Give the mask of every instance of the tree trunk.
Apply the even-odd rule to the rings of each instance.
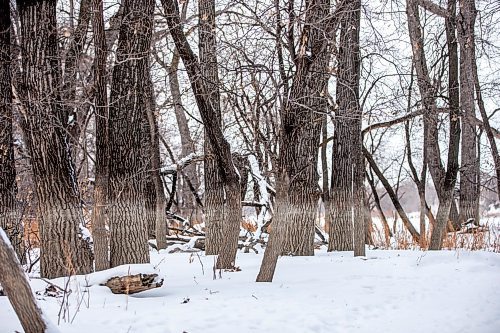
[[[331,226],[331,215],[329,214],[330,208],[330,193],[329,176],[327,158],[327,151],[328,129],[328,115],[325,114],[322,119],[322,139],[321,152],[322,188],[322,198],[324,210],[324,224],[325,232],[328,234]]]
[[[22,28],[22,83],[20,89],[20,98],[26,113],[23,118],[22,126],[29,150],[38,204],[38,216],[40,225],[41,247],[41,276],[51,278],[73,274],[84,274],[91,271],[91,258],[90,247],[79,235],[79,226],[84,224],[81,203],[72,161],[70,156],[68,142],[61,119],[64,117],[59,90],[61,79],[57,47],[56,10],[56,1],[52,0],[36,1],[21,0],[17,1]]]
[[[144,195],[144,188],[146,183],[149,154],[149,141],[145,141],[144,126],[147,122],[145,106],[149,103],[147,87],[144,83],[148,81],[150,43],[152,36],[154,1],[126,0],[123,4],[123,19],[120,31],[112,84],[108,127],[109,131],[109,197],[110,239],[110,266],[113,267],[124,264],[149,262],[149,254],[147,240],[146,205]]]
[[[448,68],[449,72],[448,77],[448,86],[450,117],[450,123],[449,127],[450,137],[448,151],[447,171],[445,177],[443,188],[444,194],[441,199],[436,218],[437,220],[436,225],[433,229],[429,246],[429,250],[436,250],[441,249],[443,236],[450,219],[455,230],[460,228],[459,219],[451,215],[455,214],[456,208],[453,192],[455,187],[459,166],[458,161],[461,129],[459,120],[460,118],[460,95],[458,79],[459,72],[458,63],[458,55],[456,33],[456,0],[448,0],[448,16],[445,20],[447,43],[449,58]]]
[[[210,143],[205,132],[205,143],[204,147],[205,153],[204,163],[205,197],[204,207],[205,211],[206,237],[206,254],[219,254],[225,238],[224,231],[224,189]],[[200,64],[202,79],[207,90],[206,96],[214,110],[217,122],[222,125],[220,104],[219,81],[217,63],[215,25],[215,0],[201,0],[198,2],[199,8],[199,50]]]
[[[148,91],[149,102],[147,110],[147,118],[149,125],[150,144],[151,160],[151,174],[150,176],[154,184],[155,202],[155,225],[154,223],[157,249],[165,249],[167,245],[166,239],[167,231],[167,219],[165,211],[166,207],[166,199],[163,184],[160,173],[161,164],[159,140],[159,133],[158,120],[155,114],[155,109],[156,107],[153,83],[149,72],[147,85],[149,92]]]
[[[181,141],[181,156],[187,156],[195,151],[195,145],[190,132],[186,115],[182,103],[177,71],[179,62],[179,53],[174,49],[174,54],[168,73],[169,83],[175,115]],[[198,191],[200,187],[199,179],[196,170],[196,166],[194,163],[184,167],[180,190],[180,212],[182,216],[190,216],[193,210],[199,211],[198,210],[197,204],[190,187],[188,183],[190,182],[195,190]],[[201,214],[196,213],[195,218],[201,223]]]
[[[17,187],[16,184],[16,170],[15,168],[12,125],[13,118],[12,105],[12,90],[11,86],[12,82],[11,65],[11,36],[10,31],[11,27],[10,10],[10,6],[8,1],[4,1],[0,3],[0,227],[5,230],[15,250],[21,261],[23,260],[24,252],[22,244],[23,238],[23,228],[18,214],[16,202]]]
[[[106,217],[108,181],[109,177],[108,160],[109,156],[107,150],[109,144],[108,139],[108,128],[107,126],[108,118],[107,82],[106,69],[107,50],[104,30],[103,9],[103,0],[92,0],[92,7],[93,11],[92,21],[95,49],[94,72],[95,100],[96,153],[95,174],[94,197],[94,206],[92,220],[92,230],[94,242],[95,266],[96,271],[104,270],[109,268],[109,258],[108,254],[109,250],[106,226]]]
[[[4,231],[0,227],[0,282],[12,306],[18,317],[25,332],[34,333],[41,333],[46,332],[47,326],[42,317],[41,311],[37,304],[23,270],[12,248]],[[5,2],[9,5],[9,2]],[[0,9],[3,9],[1,5]]]
[[[454,203],[452,195],[456,180],[459,137],[460,139],[460,132],[454,117],[450,117],[450,135],[447,170],[445,171],[440,158],[439,146],[438,129],[437,124],[438,120],[437,113],[435,88],[431,84],[423,46],[423,41],[418,10],[418,6],[414,0],[407,0],[407,14],[409,31],[413,54],[413,60],[418,80],[418,85],[423,105],[425,110],[424,117],[428,131],[429,136],[427,142],[429,170],[434,181],[440,203],[437,216],[436,226],[431,237],[430,249],[440,246],[442,239],[442,235],[448,224],[448,219],[452,214]],[[452,29],[447,28],[447,36],[450,52],[454,52],[450,43],[450,34]],[[453,78],[453,69],[450,72],[450,83]],[[450,92],[457,93],[454,89],[450,84]],[[453,102],[450,101],[450,106],[453,111]],[[450,99],[455,95],[450,95]]]
[[[278,256],[283,253],[297,255],[313,255],[314,227],[319,196],[317,171],[319,138],[321,133],[321,113],[326,113],[328,108],[325,91],[328,80],[327,70],[329,55],[325,31],[329,30],[331,22],[325,18],[329,15],[329,0],[310,1],[305,10],[305,25],[302,32],[300,50],[297,60],[297,68],[286,104],[281,111],[280,153],[277,174],[276,214],[273,219],[273,230],[270,235],[269,245],[264,255],[257,282],[272,282]]]
[[[477,224],[479,223],[479,162],[477,154],[477,144],[475,120],[474,83],[475,82],[473,72],[475,60],[475,53],[474,28],[476,16],[475,0],[459,0],[459,6],[460,10],[457,22],[458,26],[458,39],[460,46],[460,103],[462,114],[462,135],[461,156],[460,179],[460,222],[463,223],[471,219]]]
[[[76,164],[79,139],[83,124],[82,125],[83,115],[77,110],[81,109],[78,104],[76,96],[77,84],[78,65],[84,48],[89,24],[91,19],[91,0],[82,0],[80,3],[78,23],[74,31],[71,31],[71,38],[68,50],[65,55],[62,94],[62,99],[64,103],[64,118],[62,122],[66,127],[68,131],[68,136],[74,162]]]
[[[500,202],[500,157],[494,134],[485,108],[483,99],[482,97],[481,88],[477,72],[477,65],[475,60],[473,64],[474,68],[473,76],[474,74],[475,89],[479,108],[483,122],[485,131],[489,142],[496,172],[497,184],[497,193],[498,199]]]
[[[331,191],[332,201],[330,210],[332,225],[330,229],[328,250],[355,250],[355,255],[364,255],[364,232],[365,234],[363,207],[364,177],[364,162],[362,151],[361,123],[362,119],[359,100],[360,50],[359,52],[360,1],[346,1],[341,5],[345,7],[345,13],[341,20],[340,42],[338,59],[339,65],[337,79],[337,87],[336,96],[338,107],[338,113],[341,117],[336,117],[332,157],[332,186]]]
[[[217,161],[217,165],[223,182],[226,196],[226,203],[224,216],[225,220],[224,234],[225,238],[216,266],[218,268],[230,268],[234,267],[239,232],[241,220],[241,199],[239,177],[237,173],[233,162],[229,143],[225,140],[220,123],[217,118],[217,113],[212,101],[208,97],[207,91],[209,91],[205,81],[202,78],[202,71],[201,67],[188,43],[185,35],[180,24],[178,9],[174,0],[162,0],[162,4],[164,8],[168,25],[175,44],[186,68],[197,104],[204,124],[206,133],[211,145],[212,151]]]

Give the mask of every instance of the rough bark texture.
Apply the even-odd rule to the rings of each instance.
[[[325,19],[329,14],[329,1],[320,0],[309,2],[305,10],[305,25],[300,39],[301,43],[297,61],[297,68],[286,104],[281,111],[280,155],[278,164],[276,182],[277,186],[276,211],[273,221],[273,227],[257,280],[259,282],[272,282],[278,256],[283,253],[297,255],[313,255],[314,226],[319,198],[317,165],[318,161],[317,149],[321,132],[321,113],[327,111],[327,104],[325,91],[328,78],[326,71],[329,57],[328,46],[325,32],[330,21]]]
[[[204,172],[205,190],[204,199],[206,234],[206,254],[219,254],[224,242],[225,237],[224,232],[224,187],[217,166],[216,158],[205,130],[204,161]],[[199,50],[201,77],[206,88],[206,94],[205,98],[209,101],[214,111],[217,122],[222,125],[220,102],[219,84],[217,60],[216,48],[215,9],[215,0],[198,0],[199,12]]]
[[[462,133],[461,156],[460,179],[460,222],[463,223],[472,218],[476,225],[479,223],[479,160],[477,154],[477,142],[475,121],[474,82],[475,82],[473,72],[475,60],[475,52],[474,29],[476,15],[475,0],[459,0],[459,13],[457,21],[458,40],[460,45],[460,105],[462,113]]]
[[[359,102],[359,83],[360,59],[359,44],[360,10],[361,6],[360,1],[346,1],[341,4],[345,9],[341,22],[340,41],[338,59],[339,64],[338,69],[336,95],[338,110],[335,122],[335,128],[332,157],[332,175],[330,217],[332,224],[329,231],[329,241],[328,250],[355,250],[355,255],[364,255],[364,232],[363,197],[364,187],[363,183],[364,177],[364,161],[362,153],[361,119],[361,112]]]
[[[40,309],[37,305],[30,286],[12,247],[7,243],[8,239],[1,227],[0,229],[0,282],[12,306],[18,317],[25,332],[36,333],[42,333],[46,331],[46,325],[42,318],[42,314]],[[1,4],[0,9],[2,9]]]
[[[174,0],[162,0],[162,4],[164,8],[168,25],[177,49],[182,59],[187,71],[195,98],[205,127],[206,133],[212,147],[213,153],[217,161],[217,165],[223,181],[226,195],[226,202],[224,218],[225,220],[224,232],[225,236],[224,243],[217,261],[216,268],[233,268],[235,259],[241,220],[241,200],[239,178],[232,160],[231,150],[229,144],[225,139],[219,122],[216,116],[216,112],[211,102],[207,97],[207,88],[202,78],[200,65],[188,43],[186,37],[181,28],[178,9]]]
[[[144,263],[149,262],[149,254],[147,242],[146,205],[145,207],[144,190],[146,180],[149,154],[149,142],[144,140],[144,126],[147,122],[146,107],[148,100],[146,83],[148,78],[149,64],[148,59],[152,34],[154,1],[125,0],[123,4],[123,19],[120,31],[112,84],[108,127],[109,131],[109,213],[111,234],[110,239],[110,266],[114,267],[122,264],[133,263]]]
[[[11,36],[10,31],[11,27],[10,10],[10,6],[8,1],[2,1],[0,4],[0,227],[5,230],[18,255],[22,258],[23,252],[21,248],[23,232],[22,226],[16,208],[16,195],[17,191],[16,182],[16,172],[15,168],[12,125],[13,121],[12,102],[12,94],[11,85],[12,81],[11,66]]]
[[[94,73],[96,143],[95,185],[94,186],[94,206],[92,220],[92,230],[94,243],[95,265],[95,271],[105,270],[109,268],[109,253],[108,238],[106,228],[106,219],[107,191],[109,175],[108,164],[108,155],[107,150],[108,144],[108,113],[106,65],[107,51],[104,29],[103,10],[103,4],[102,0],[92,0],[92,7],[93,11],[92,21],[95,50]]]
[[[40,226],[41,248],[41,276],[52,278],[73,274],[83,274],[91,271],[91,255],[89,245],[79,237],[79,225],[84,223],[81,205],[67,138],[61,121],[64,117],[59,90],[61,79],[57,48],[56,11],[56,0],[36,1],[19,0],[17,3],[22,27],[22,83],[20,87],[20,98],[26,113],[22,118],[22,126],[29,149],[38,205],[38,215]]]

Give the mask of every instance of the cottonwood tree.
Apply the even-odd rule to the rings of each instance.
[[[273,228],[257,279],[258,282],[268,282],[272,281],[278,257],[283,253],[299,255],[313,255],[314,225],[319,197],[317,165],[318,159],[317,149],[321,131],[321,118],[328,108],[325,91],[328,80],[327,66],[329,57],[328,38],[335,25],[336,14],[330,14],[330,2],[324,0],[308,1],[304,10],[305,19],[300,38],[299,49],[295,59],[296,68],[288,99],[281,110],[279,152],[276,176],[276,210],[273,219]]]
[[[22,247],[23,228],[20,221],[16,203],[17,186],[16,185],[16,173],[14,157],[13,134],[12,90],[11,49],[11,29],[10,6],[9,1],[3,1],[0,5],[0,227],[6,231],[20,259],[23,258]]]
[[[149,140],[145,140],[145,124],[148,124],[146,109],[149,102],[147,86],[147,82],[149,75],[149,57],[153,26],[153,19],[154,1],[125,0],[123,4],[123,19],[121,23],[112,82],[109,109],[108,127],[109,143],[109,190],[108,194],[110,233],[110,267],[131,263],[144,263],[149,262],[149,253],[147,241],[148,232],[146,218],[146,205],[144,195],[144,188],[146,183],[149,154]]]
[[[95,266],[96,271],[103,270],[109,268],[109,264],[108,251],[109,253],[108,238],[106,228],[106,216],[107,196],[109,172],[108,168],[109,158],[107,147],[109,146],[108,137],[108,108],[106,64],[107,54],[107,49],[104,29],[103,8],[103,0],[92,0],[92,22],[95,50],[94,66],[95,116],[96,149],[95,158],[94,206],[92,214],[92,231],[94,242]]]
[[[73,274],[84,274],[93,270],[89,245],[82,239],[79,227],[84,225],[82,207],[69,148],[67,135],[64,129],[67,121],[60,90],[61,82],[61,74],[57,40],[56,0],[27,1],[19,0],[17,4],[21,25],[21,46],[22,66],[21,81],[18,87],[19,98],[22,104],[20,108],[22,115],[21,125],[24,133],[24,138],[28,146],[38,205],[38,217],[40,225],[41,251],[41,276],[51,278]]]
[[[475,44],[474,27],[477,13],[474,0],[459,0],[459,13],[456,24],[458,35],[457,35],[460,48],[460,106],[462,113],[462,130],[461,153],[460,182],[460,222],[463,223],[472,219],[476,225],[479,223],[479,185],[480,179],[478,151],[477,152],[478,141],[476,132],[475,117],[475,89],[474,68],[476,59],[475,54]]]
[[[198,0],[199,34],[199,41],[198,45],[199,51],[201,79],[205,86],[205,98],[210,104],[213,109],[215,118],[219,125],[222,126],[222,119],[219,88],[220,82],[218,74],[217,47],[215,16],[215,0]],[[226,223],[224,217],[224,188],[220,173],[217,167],[217,161],[209,139],[205,129],[204,162],[204,181],[205,187],[204,200],[206,231],[206,254],[219,254],[224,243],[225,233],[224,223]]]
[[[173,0],[162,0],[168,26],[177,49],[187,71],[198,108],[204,124],[207,136],[210,142],[211,148],[217,162],[217,166],[224,188],[226,202],[224,208],[224,217],[223,232],[225,238],[220,250],[216,265],[217,268],[234,268],[241,218],[241,204],[240,179],[233,163],[230,146],[224,137],[217,115],[215,102],[211,97],[210,88],[215,89],[203,80],[203,69],[193,52],[182,29],[177,2]]]
[[[361,134],[362,112],[359,101],[360,58],[359,41],[361,1],[343,1],[338,4],[342,9],[342,16],[340,20],[340,39],[337,60],[338,64],[336,88],[336,100],[338,109],[336,113],[332,155],[332,180],[330,192],[331,203],[329,205],[329,212],[332,225],[329,229],[329,251],[338,250],[354,250],[356,255],[364,255],[364,234],[365,230],[364,221],[364,161],[362,151],[362,138]]]

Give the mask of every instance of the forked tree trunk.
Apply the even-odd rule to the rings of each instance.
[[[460,222],[463,223],[471,219],[477,224],[479,223],[479,162],[477,154],[477,142],[475,121],[475,108],[474,93],[475,91],[473,70],[475,61],[475,43],[474,28],[476,16],[475,0],[459,0],[459,6],[460,10],[457,22],[458,38],[460,46],[460,103],[462,114],[462,135],[461,156],[460,179]]]
[[[94,206],[92,220],[92,231],[94,242],[95,266],[96,271],[104,270],[109,268],[109,253],[108,237],[106,227],[107,214],[106,213],[108,181],[109,177],[108,162],[108,125],[107,127],[108,117],[107,83],[106,68],[107,50],[104,30],[103,9],[103,0],[92,0],[92,24],[94,36],[95,53],[94,68],[95,104],[96,150],[95,178],[94,193]]]
[[[39,1],[17,0],[22,29],[22,83],[20,89],[20,99],[26,112],[23,116],[22,126],[30,154],[36,194],[38,201],[38,216],[40,224],[41,250],[41,276],[51,278],[73,274],[84,274],[90,272],[92,268],[91,254],[89,245],[79,237],[79,226],[84,224],[81,203],[67,138],[61,120],[64,116],[59,89],[61,81],[60,68],[57,49],[56,0],[43,0]]]
[[[225,139],[219,122],[216,115],[216,110],[208,96],[208,88],[202,77],[202,72],[201,67],[188,43],[180,22],[178,9],[175,1],[171,0],[161,0],[166,14],[166,18],[173,40],[186,68],[197,104],[205,127],[206,133],[211,145],[214,154],[224,187],[226,197],[224,231],[225,238],[216,265],[217,268],[230,268],[234,267],[241,220],[241,198],[239,176],[236,170],[233,162],[229,143]]]
[[[445,171],[440,158],[439,146],[438,129],[437,124],[438,120],[437,113],[435,88],[431,84],[425,55],[423,47],[423,40],[417,3],[413,0],[407,0],[407,10],[408,26],[413,55],[413,60],[418,80],[418,85],[423,105],[425,109],[424,120],[428,127],[428,160],[430,172],[434,181],[440,203],[438,210],[437,217],[436,226],[431,237],[430,249],[441,248],[442,236],[448,224],[448,219],[453,208],[454,203],[452,195],[456,180],[457,165],[458,159],[458,148],[460,135],[460,131],[455,118],[450,116],[450,135],[447,170]],[[453,78],[453,71],[451,71],[450,80]],[[453,30],[446,29],[448,34]],[[450,105],[453,111],[453,102]],[[454,94],[449,97],[453,98]]]
[[[362,143],[361,126],[362,116],[359,103],[359,82],[360,62],[359,39],[360,17],[361,3],[357,1],[345,1],[339,4],[345,8],[341,23],[340,40],[338,60],[339,64],[337,79],[336,97],[338,106],[338,116],[335,125],[332,159],[332,179],[330,212],[332,225],[329,231],[329,241],[328,250],[355,250],[355,255],[364,255],[364,238],[365,229],[363,208],[364,184],[364,161],[362,151]]]
[[[297,60],[297,66],[289,96],[281,114],[280,154],[278,164],[277,177],[276,213],[274,217],[268,247],[264,255],[257,282],[272,282],[278,256],[283,253],[297,255],[313,255],[314,226],[319,198],[317,165],[318,161],[318,148],[321,131],[321,113],[327,112],[326,87],[328,80],[327,70],[329,54],[326,32],[331,28],[332,21],[327,20],[329,13],[329,0],[310,1],[305,10],[305,26],[302,32],[300,50]]]
[[[451,219],[454,228],[459,229],[458,218],[452,218],[452,213],[455,206],[456,208],[453,192],[455,187],[459,166],[458,160],[459,154],[459,146],[461,130],[459,121],[460,117],[459,85],[458,81],[459,77],[457,41],[456,34],[456,0],[448,0],[448,15],[445,19],[446,32],[449,62],[448,63],[448,86],[450,117],[450,123],[449,128],[450,136],[448,152],[447,170],[442,188],[444,193],[440,199],[440,203],[436,217],[437,223],[432,233],[429,245],[429,250],[436,250],[441,249],[443,237],[447,227],[447,222]]]
[[[0,227],[0,282],[12,306],[18,317],[25,332],[34,333],[44,333],[48,327],[42,318],[42,314],[40,309],[37,305],[31,289],[25,275],[4,231]],[[1,4],[0,9],[2,9]]]
[[[11,36],[10,31],[11,27],[10,10],[10,6],[8,1],[4,1],[0,3],[0,227],[5,230],[21,261],[24,256],[22,246],[23,228],[16,209],[16,196],[17,192],[16,181],[16,172],[15,168],[12,125],[13,118],[12,105],[12,90],[11,86],[12,82],[11,65]]]
[[[153,20],[154,0],[125,0],[123,4],[123,19],[120,31],[112,84],[108,127],[109,131],[109,213],[111,234],[110,239],[110,266],[113,267],[124,264],[149,262],[149,254],[147,240],[147,233],[146,212],[144,192],[149,156],[149,141],[145,142],[144,125],[148,122],[145,107],[149,101],[146,83],[148,79],[149,64],[148,60],[153,27]]]
[[[422,32],[420,26],[420,21],[417,2],[413,0],[407,1],[407,12],[409,29],[413,52],[413,60],[417,75],[420,93],[425,110],[424,121],[428,130],[427,144],[428,162],[428,167],[434,183],[438,198],[440,203],[451,202],[449,215],[445,218],[451,220],[454,229],[460,228],[458,208],[453,199],[450,202],[450,197],[453,193],[449,191],[450,179],[455,185],[456,179],[456,174],[453,170],[445,169],[441,160],[441,155],[439,143],[438,118],[436,107],[436,98],[434,89],[431,85],[425,55],[423,48]],[[455,15],[451,8],[455,8],[454,1],[450,0],[448,3],[448,8],[449,15],[445,16],[446,25],[448,48],[452,53],[456,43],[456,39],[449,39],[450,34],[454,34],[454,19]],[[450,138],[448,154],[448,163],[455,163],[454,157],[456,148],[459,144],[460,136],[452,135]],[[453,94],[458,93],[458,88],[450,87],[450,109],[453,110],[454,105]],[[452,66],[454,56],[450,52],[450,65]],[[456,120],[455,116],[451,116],[450,119]],[[455,127],[456,122],[449,127]]]

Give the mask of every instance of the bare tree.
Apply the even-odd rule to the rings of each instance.
[[[217,167],[216,158],[205,129],[205,141],[204,174],[205,188],[204,201],[206,230],[206,254],[219,254],[224,243],[225,233],[224,223],[228,223],[224,220],[224,188],[220,173]],[[214,115],[218,123],[222,125],[222,118],[220,102],[218,67],[216,48],[215,4],[215,0],[199,0],[198,5],[199,11],[198,15],[199,19],[199,44],[198,42],[201,74],[201,79],[204,83],[206,97],[214,111]]]
[[[472,218],[475,224],[479,223],[479,168],[479,159],[477,155],[477,138],[475,121],[475,103],[474,99],[475,85],[474,75],[475,57],[475,43],[474,28],[476,15],[475,0],[459,0],[459,13],[457,21],[458,40],[460,45],[460,105],[462,112],[462,131],[461,154],[460,181],[460,220],[462,224]]]
[[[106,227],[106,213],[108,181],[109,177],[108,162],[109,157],[107,149],[109,144],[108,139],[108,107],[106,66],[107,50],[104,30],[103,7],[102,0],[92,0],[92,24],[94,36],[95,52],[94,68],[95,104],[96,150],[95,178],[94,191],[94,205],[92,221],[92,227],[94,242],[95,266],[96,271],[103,270],[109,268],[109,261],[108,254],[109,248]]]
[[[224,216],[225,221],[223,232],[224,230],[225,239],[218,258],[216,268],[230,268],[234,267],[241,219],[241,198],[239,176],[233,163],[229,144],[225,139],[219,122],[217,118],[217,113],[212,100],[208,99],[209,93],[209,88],[203,78],[202,70],[200,64],[190,47],[180,24],[179,12],[175,0],[162,0],[162,4],[164,8],[168,25],[173,39],[177,49],[187,71],[198,108],[205,126],[206,133],[211,145],[213,153],[217,161],[218,168],[222,179],[226,196],[226,202]]]
[[[321,122],[322,114],[327,112],[328,108],[325,89],[328,81],[327,69],[329,57],[327,37],[335,23],[336,14],[330,14],[329,1],[318,0],[308,2],[305,11],[305,23],[300,39],[299,52],[295,61],[296,69],[289,96],[281,112],[280,147],[276,178],[276,211],[273,221],[273,228],[257,279],[258,282],[268,282],[272,281],[278,257],[283,253],[298,255],[313,255],[314,224],[319,196],[317,171],[319,138],[321,133]]]
[[[23,230],[18,214],[16,202],[17,187],[16,184],[16,173],[14,157],[13,134],[12,90],[11,87],[12,82],[11,65],[11,29],[10,6],[8,1],[5,1],[0,4],[0,227],[6,231],[12,244],[21,260],[24,254],[21,248],[23,234]]]
[[[65,275],[87,273],[92,270],[89,245],[80,236],[79,227],[84,225],[80,198],[64,125],[67,121],[62,104],[59,88],[61,83],[60,64],[58,54],[56,20],[56,1],[49,0],[33,1],[18,0],[17,4],[22,28],[22,81],[19,92],[23,112],[22,125],[25,139],[28,145],[38,204],[38,217],[40,222],[41,250],[41,276],[52,278]]]
[[[332,224],[329,231],[329,243],[328,250],[354,250],[356,255],[364,255],[364,234],[365,230],[364,221],[364,174],[365,170],[362,149],[362,136],[361,132],[362,112],[359,102],[360,57],[359,42],[360,19],[361,1],[346,1],[337,4],[342,7],[343,14],[340,23],[340,42],[338,50],[338,63],[336,97],[338,109],[336,112],[332,159],[332,168],[331,201],[329,214]]]
[[[148,123],[145,107],[149,102],[147,87],[147,82],[149,74],[149,55],[153,26],[153,19],[154,1],[126,0],[123,4],[123,18],[120,30],[111,90],[108,125],[109,131],[109,187],[110,251],[110,266],[114,267],[123,264],[149,262],[149,253],[147,241],[146,206],[144,194],[144,188],[146,184],[149,155],[149,140],[144,140],[149,133],[145,128]]]

